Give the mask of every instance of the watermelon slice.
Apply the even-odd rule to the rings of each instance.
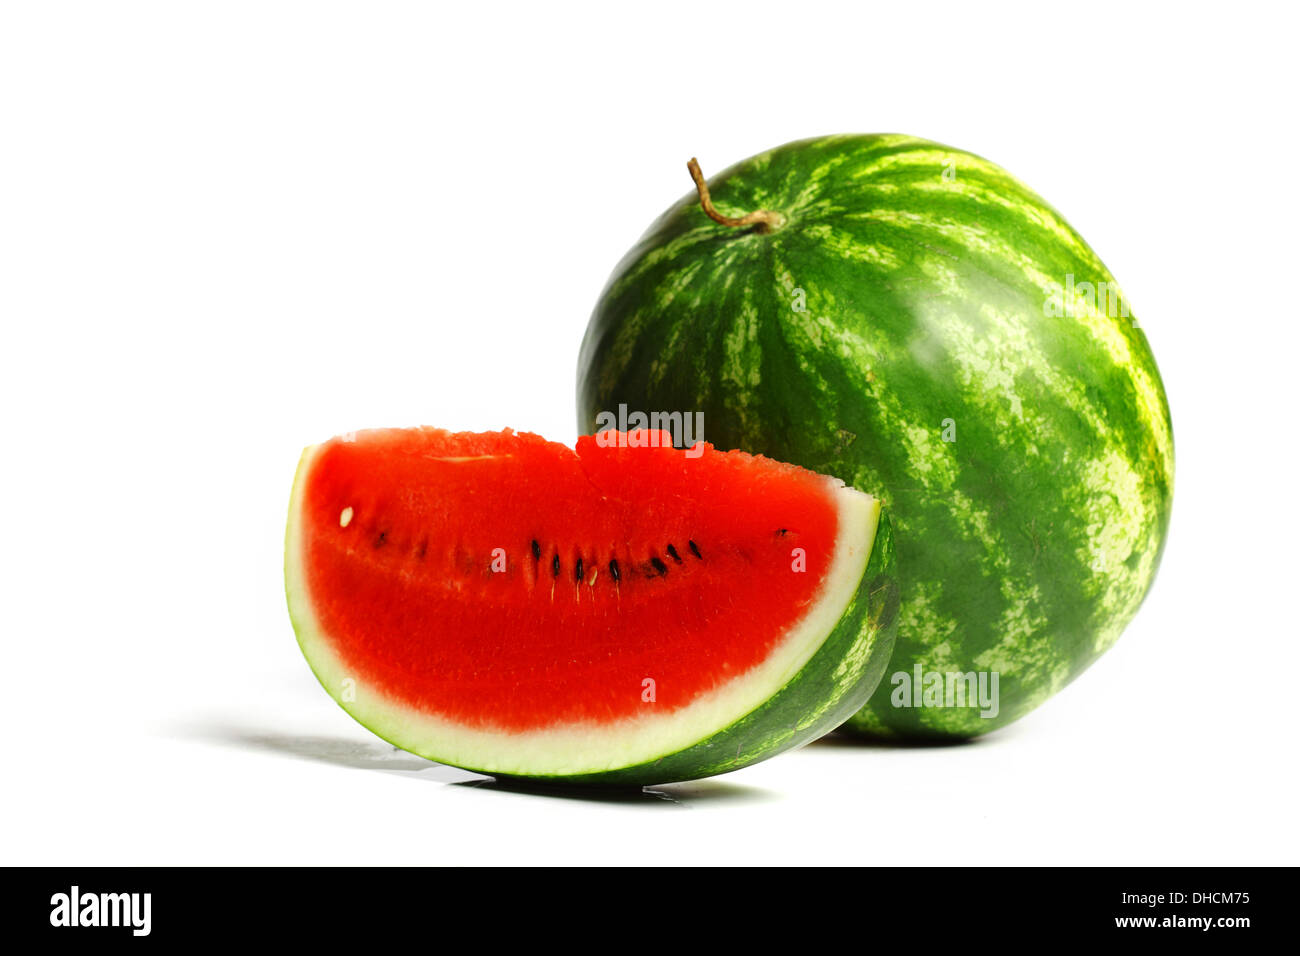
[[[745,452],[719,452],[703,442],[688,451],[673,448],[668,433],[637,431],[583,437],[574,449],[522,432],[458,433],[424,428],[364,431],[309,448],[303,454],[292,494],[286,544],[286,585],[290,612],[303,653],[325,689],[355,719],[389,742],[430,759],[485,773],[561,781],[640,785],[689,779],[737,769],[827,733],[863,705],[880,679],[891,649],[897,600],[891,531],[876,499],[831,478]]]

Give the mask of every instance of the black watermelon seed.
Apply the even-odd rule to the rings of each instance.
[[[609,563],[609,570],[612,577],[615,582],[620,581],[620,575],[619,566],[617,560],[611,560]]]
[[[556,554],[553,558],[552,566],[553,576],[558,577],[561,569],[560,557]]]
[[[657,556],[651,558],[651,564],[660,576],[666,575],[668,569],[664,563]]]
[[[575,581],[581,583],[583,578],[583,561],[580,556],[577,560],[575,568]]]
[[[667,552],[674,562],[680,564],[682,560],[674,545],[671,544],[667,546]]]
[[[696,558],[702,560],[702,555],[699,548],[693,540],[689,540],[688,545],[689,549]]]
[[[386,530],[380,533],[377,538],[374,545],[376,549],[385,545],[387,532]]]
[[[541,554],[540,546],[538,541],[534,539],[531,542],[531,549],[535,560],[540,560]]]

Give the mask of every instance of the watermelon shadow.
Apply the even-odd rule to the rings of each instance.
[[[378,738],[370,740],[312,735],[294,735],[265,732],[230,726],[210,726],[186,734],[212,743],[330,764],[351,769],[372,770],[409,774],[444,783],[476,782],[482,779],[481,775],[434,762],[402,750]]]
[[[680,807],[698,803],[751,802],[772,799],[775,795],[762,789],[711,779],[639,788],[630,786],[616,788],[553,784],[509,777],[492,777],[434,762],[400,749],[378,738],[371,740],[313,735],[293,735],[265,732],[237,726],[216,725],[197,728],[186,734],[212,743],[313,761],[353,769],[398,773],[438,783],[525,795],[601,803]]]
[[[921,750],[959,748],[984,744],[989,739],[988,735],[971,738],[918,738],[893,740],[880,738],[869,738],[839,731],[832,732],[805,745],[807,749],[903,750]]]
[[[636,787],[583,786],[541,782],[511,777],[497,777],[456,782],[458,786],[537,797],[598,803],[649,806],[655,805],[685,807],[701,803],[742,803],[767,801],[775,798],[775,794],[762,789],[710,778],[679,783]]]

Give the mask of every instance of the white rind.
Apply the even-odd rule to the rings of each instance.
[[[821,592],[808,614],[789,629],[772,655],[747,673],[667,715],[648,706],[644,716],[603,724],[572,724],[528,732],[471,728],[415,709],[385,695],[348,670],[317,622],[301,560],[300,517],[303,488],[320,445],[305,450],[294,483],[286,541],[286,589],[290,613],[301,649],[321,684],[352,717],[389,742],[432,760],[486,772],[535,776],[591,774],[638,765],[683,750],[730,726],[771,698],[808,663],[831,633],[855,595],[867,566],[880,517],[879,501],[828,477],[838,506],[837,546]]]

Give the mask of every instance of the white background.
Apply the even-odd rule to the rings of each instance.
[[[1283,8],[1235,3],[1217,13],[1095,2],[1054,14],[1040,5],[800,3],[790,4],[531,5],[270,3],[10,4],[0,14],[0,320],[3,336],[3,776],[0,805],[3,862],[48,864],[577,862],[1116,863],[1295,863],[1297,621],[1295,610],[1296,171],[1294,34]],[[818,744],[725,777],[610,801],[524,795],[393,750],[350,720],[319,688],[298,651],[283,603],[280,553],[289,486],[301,446],[356,427],[426,423],[475,430],[508,426],[574,439],[574,367],[585,322],[610,269],[656,215],[691,188],[684,160],[697,154],[707,173],[792,138],[841,131],[902,131],[963,147],[1005,165],[1063,211],[1119,276],[1160,361],[1175,421],[1178,471],[1173,530],[1158,581],[1139,617],[1112,651],[1072,686],[1018,724],[967,746],[901,749]]]

